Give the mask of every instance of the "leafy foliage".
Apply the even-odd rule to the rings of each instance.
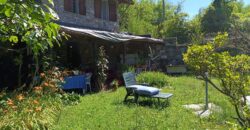
[[[38,85],[32,89],[27,90],[20,88],[14,92],[8,93],[5,91],[0,92],[0,129],[50,129],[54,124],[58,116],[60,111],[64,105],[74,105],[80,103],[80,96],[76,94],[72,94],[62,93],[61,86],[64,81],[62,77],[62,72],[58,68],[54,67],[52,69],[40,74]]]
[[[138,74],[136,78],[137,82],[142,83],[147,83],[151,86],[157,87],[160,88],[165,87],[169,85],[170,85],[169,77],[163,73],[161,72],[143,72],[139,74]]]
[[[53,6],[53,1],[49,0],[47,1],[50,5],[43,4],[39,3],[34,0],[3,0],[0,4],[0,41],[2,41],[14,45],[18,43],[23,42],[27,45],[27,48],[31,50],[35,56],[44,51],[49,47],[53,47],[53,41],[59,44],[59,40],[61,40],[61,36],[59,32],[60,26],[52,22],[52,20],[58,20],[58,16],[57,16],[50,6]]]
[[[108,64],[109,62],[106,55],[105,51],[104,46],[100,46],[99,49],[97,63],[97,76],[98,74],[97,78],[99,79],[97,79],[99,83],[101,89],[104,89],[104,84],[107,78],[107,73],[106,75],[108,68]]]
[[[188,25],[186,21],[187,14],[182,12],[181,11],[181,5],[175,6],[168,3],[166,3],[165,8],[165,16],[163,16],[162,3],[149,0],[143,0],[141,1],[135,1],[135,3],[134,4],[129,6],[125,5],[120,6],[119,11],[121,15],[120,26],[120,30],[123,31],[128,32],[139,35],[150,34],[154,37],[159,38],[174,37],[178,37],[178,42],[180,43],[184,43],[188,41],[189,40],[188,35]]]
[[[206,11],[206,12],[202,18],[201,21],[202,29],[203,31],[208,33],[215,32],[223,32],[228,31],[230,27],[231,17],[233,9],[231,5],[230,6],[230,2],[232,2],[232,0],[214,0],[212,4],[210,6]]]
[[[64,105],[78,105],[76,104],[80,103],[80,95],[79,94],[71,93],[69,94],[65,93],[61,95],[61,98]]]
[[[0,49],[7,52],[11,52],[14,54],[7,57],[10,59],[14,59],[13,61],[15,62],[18,69],[18,84],[14,84],[21,88],[21,85],[32,86],[32,84],[23,84],[24,79],[32,79],[30,75],[35,76],[38,74],[39,66],[39,55],[45,52],[48,48],[52,48],[55,44],[60,45],[59,43],[62,38],[64,34],[59,32],[60,26],[53,22],[59,19],[57,15],[52,8],[54,4],[52,0],[46,0],[41,3],[34,0],[1,0],[0,5],[0,43],[1,41]],[[35,64],[35,67],[31,68],[28,64]],[[31,60],[25,62],[22,60],[29,58]]]
[[[0,107],[0,118],[1,120],[0,125],[0,129],[7,129],[11,130],[18,129],[49,129],[55,122],[55,120],[62,106],[61,101],[57,94],[51,95],[50,94],[39,96],[32,95],[32,93],[22,93],[22,92],[7,94],[3,92],[1,92],[2,96],[0,102],[1,102]]]
[[[217,52],[218,49],[223,46],[227,39],[227,33],[223,34],[219,34],[216,38],[215,36],[214,42],[210,42],[205,45],[194,45],[189,47],[187,53],[184,54],[184,60],[186,64],[190,66],[190,68],[194,71],[196,75],[200,75],[203,80],[207,80],[212,86],[220,92],[228,96],[232,104],[235,108],[238,118],[237,118],[241,126],[245,128],[250,127],[250,121],[249,114],[250,116],[250,111],[246,103],[247,102],[246,97],[249,92],[250,80],[250,75],[249,77],[250,69],[250,56],[246,55],[242,55],[232,56],[227,52]],[[204,74],[208,71],[210,75],[215,77],[219,79],[220,85],[216,84]]]

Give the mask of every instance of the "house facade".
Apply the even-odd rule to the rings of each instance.
[[[119,17],[117,9],[118,5],[123,3],[125,4],[129,4],[131,0],[54,0],[54,9],[57,13],[60,19],[58,24],[69,26],[84,28],[90,29],[101,30],[109,31],[113,32],[117,32],[119,28],[118,21],[119,21]]]
[[[55,49],[56,56],[61,57],[59,62],[67,68],[93,74],[93,79],[95,79],[98,73],[96,72],[98,71],[96,66],[98,57],[98,51],[100,46],[104,47],[109,62],[108,67],[109,65],[107,84],[114,79],[121,76],[122,69],[129,65],[135,66],[136,64],[143,63],[147,62],[148,59],[149,47],[154,48],[163,45],[163,41],[159,39],[156,39],[149,37],[136,36],[122,33],[119,33],[119,24],[118,4],[131,4],[133,0],[54,0],[54,9],[58,15],[60,19],[56,22],[61,25],[61,31],[62,31],[71,36],[68,40],[63,42],[60,48]],[[95,82],[92,82],[92,85],[96,87]]]

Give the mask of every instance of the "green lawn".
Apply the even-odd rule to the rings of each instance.
[[[123,103],[123,99],[126,93],[125,88],[120,88],[115,92],[101,92],[101,93],[83,96],[79,105],[65,107],[61,112],[59,119],[54,128],[60,130],[81,130],[85,129],[96,130],[100,129],[105,130],[120,130],[135,129],[164,130],[169,129],[174,130],[178,129],[182,130],[195,129],[229,129],[230,126],[226,123],[227,121],[234,122],[234,120],[230,117],[235,116],[234,111],[227,98],[210,87],[209,92],[209,100],[223,109],[223,111],[219,113],[213,113],[208,119],[201,119],[193,114],[190,110],[184,109],[181,105],[195,103],[203,103],[204,99],[204,84],[203,82],[192,77],[183,76],[181,77],[171,77],[171,87],[164,88],[162,91],[173,93],[175,95],[171,98],[169,107],[162,108],[156,106],[157,101],[152,101],[156,104],[145,104],[145,102],[149,100],[145,98],[140,98],[141,106],[133,103]]]

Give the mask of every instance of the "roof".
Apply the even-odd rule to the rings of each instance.
[[[132,4],[134,2],[131,0],[118,0],[119,3]]]
[[[65,26],[61,26],[61,30],[67,32],[65,33],[74,34],[79,34],[83,36],[86,36],[100,39],[112,42],[119,43],[132,41],[134,42],[138,41],[143,42],[154,43],[158,43],[163,44],[164,42],[163,40],[159,39],[152,38],[146,37],[137,36],[120,33],[117,33],[113,32],[103,31],[88,29],[78,28]]]

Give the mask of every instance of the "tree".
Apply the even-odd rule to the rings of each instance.
[[[182,12],[181,11],[181,4],[175,6],[168,3],[166,3],[165,8],[165,13],[163,13],[162,4],[162,2],[157,2],[150,0],[143,0],[139,1],[135,1],[133,5],[127,6],[128,5],[123,5],[119,7],[119,12],[121,16],[120,25],[120,30],[123,31],[132,33],[137,35],[150,34],[154,37],[157,38],[161,38],[163,39],[167,37],[178,37],[178,42],[181,43],[188,41],[188,28],[186,20],[187,14]],[[162,15],[164,14],[165,16]]]
[[[138,35],[145,34],[149,34],[149,33],[156,37],[157,37],[157,35],[155,31],[156,29],[156,25],[155,27],[152,23],[156,18],[158,16],[154,10],[156,5],[153,1],[147,0],[143,0],[141,1],[137,1],[132,5],[128,6],[124,5],[120,6],[119,11],[121,15],[120,26],[120,30],[123,31],[130,32]]]
[[[242,127],[246,128],[250,127],[250,110],[248,104],[247,106],[247,101],[246,97],[250,90],[249,88],[250,84],[250,56],[241,54],[243,55],[232,56],[227,52],[217,52],[227,41],[228,34],[226,33],[224,34],[220,34],[215,38],[213,42],[210,42],[204,45],[195,44],[189,47],[187,53],[184,54],[184,61],[193,71],[197,75],[201,76],[201,79],[207,81],[217,90],[228,97],[235,109],[237,115],[237,119],[239,123]],[[206,76],[205,72],[209,72],[210,75],[214,77],[220,81],[219,85],[212,80]]]
[[[53,47],[56,42],[59,46],[59,42],[61,39],[61,35],[59,32],[60,26],[52,22],[59,19],[57,15],[51,7],[53,7],[53,0],[43,1],[49,4],[45,4],[35,1],[37,0],[0,0],[0,41],[2,42],[1,49],[8,51],[13,51],[19,55],[14,59],[19,62],[15,62],[19,65],[19,78],[20,78],[20,74],[22,69],[23,59],[23,55],[26,51],[28,55],[32,55],[34,60],[36,63],[36,73],[38,69],[38,59],[39,55],[48,49]],[[19,80],[19,87],[21,84]]]
[[[233,10],[233,8],[230,3],[234,0],[214,0],[213,2],[206,11],[206,12],[202,18],[201,21],[201,26],[203,31],[207,33],[220,32],[225,32],[229,30],[230,26],[231,19],[231,15]]]
[[[241,52],[239,53],[250,54],[250,45],[249,47],[250,41],[249,35],[250,33],[250,6],[245,6],[243,2],[235,2],[232,4],[234,8],[232,15],[231,30],[230,29],[233,38],[232,43],[233,46],[231,47],[235,48]]]

